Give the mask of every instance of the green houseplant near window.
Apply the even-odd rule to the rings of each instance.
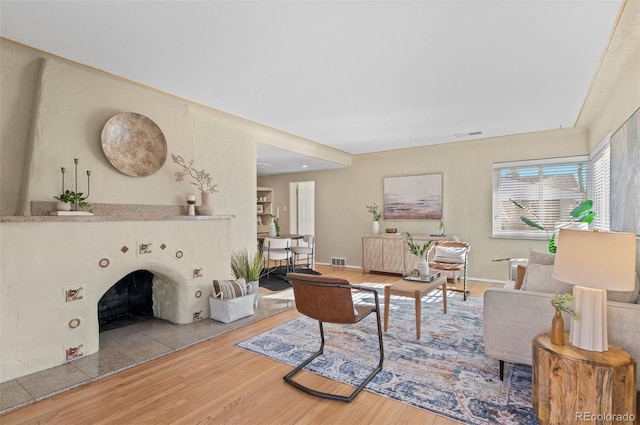
[[[543,226],[542,221],[538,215],[534,212],[517,201],[510,199],[511,202],[519,208],[527,212],[535,218],[537,222],[525,216],[520,216],[521,221],[533,228],[545,231],[549,242],[549,252],[556,253],[555,237],[554,233],[550,235],[548,230]],[[592,223],[595,217],[595,213],[593,210],[593,200],[585,200],[570,212],[571,217],[568,222]]]
[[[238,279],[243,278],[247,283],[251,285],[255,295],[255,304],[257,306],[259,281],[263,268],[262,258],[259,252],[255,251],[250,253],[246,248],[231,254],[231,267],[234,278]]]

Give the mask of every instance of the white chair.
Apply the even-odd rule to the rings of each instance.
[[[306,245],[293,246],[291,249],[294,255],[294,263],[293,267],[295,273],[295,268],[297,263],[298,257],[305,254],[307,262],[307,266],[312,269],[314,268],[314,249],[315,239],[314,235],[304,235],[302,240]]]
[[[286,261],[286,273],[289,273],[289,265],[293,257],[291,249],[291,238],[267,238],[264,239],[262,253],[263,262],[266,261],[267,279],[272,270],[271,261],[279,261],[281,267],[282,261]]]

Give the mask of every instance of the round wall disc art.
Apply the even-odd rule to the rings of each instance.
[[[166,140],[161,130],[152,120],[145,116],[137,113],[129,112],[118,114],[109,119],[103,129],[101,137],[102,148],[109,162],[119,171],[129,176],[139,177],[151,175],[161,168],[167,158],[167,147]]]

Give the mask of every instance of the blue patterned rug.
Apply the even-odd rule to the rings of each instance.
[[[389,329],[384,335],[385,360],[383,369],[367,386],[365,390],[468,424],[538,424],[531,404],[531,366],[505,364],[504,382],[499,379],[498,361],[488,358],[484,353],[482,338],[482,299],[470,297],[465,303],[458,292],[448,298],[448,312],[445,316],[442,311],[441,291],[436,290],[424,297],[423,302],[420,340],[415,340],[415,313],[413,299],[393,296],[391,300]],[[378,362],[377,335],[375,316],[371,315],[356,325],[341,325],[325,324],[325,353],[307,366],[306,370],[354,386],[370,373]],[[298,365],[319,348],[318,322],[306,317],[300,317],[242,342],[236,345],[251,352],[293,366]],[[366,304],[373,303],[373,295],[361,292],[356,302]],[[375,287],[382,284],[368,284]]]

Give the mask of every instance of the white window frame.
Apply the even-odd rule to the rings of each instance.
[[[609,133],[598,145],[590,155],[591,173],[590,184],[588,188],[589,199],[592,199],[594,203],[593,209],[595,213],[595,218],[592,227],[599,230],[606,231],[610,231],[610,139],[611,133]]]
[[[492,236],[498,238],[539,239],[549,239],[553,232],[555,222],[570,219],[568,213],[583,200],[587,198],[588,189],[590,185],[590,165],[589,156],[578,156],[498,163],[493,163],[493,205]],[[544,180],[553,175],[568,174],[559,172],[566,167],[576,166],[580,171],[579,181],[572,180],[583,187],[583,191],[577,191],[573,197],[571,191],[576,189],[575,184],[571,187],[562,187],[563,179],[557,178],[553,185],[549,184],[550,180]],[[536,222],[542,220],[547,231],[536,229],[527,225],[520,220],[520,216],[525,216]],[[532,208],[538,215],[539,219],[514,205],[510,200],[512,198]],[[518,179],[512,179],[508,174],[522,174]],[[565,183],[571,183],[570,179]]]

